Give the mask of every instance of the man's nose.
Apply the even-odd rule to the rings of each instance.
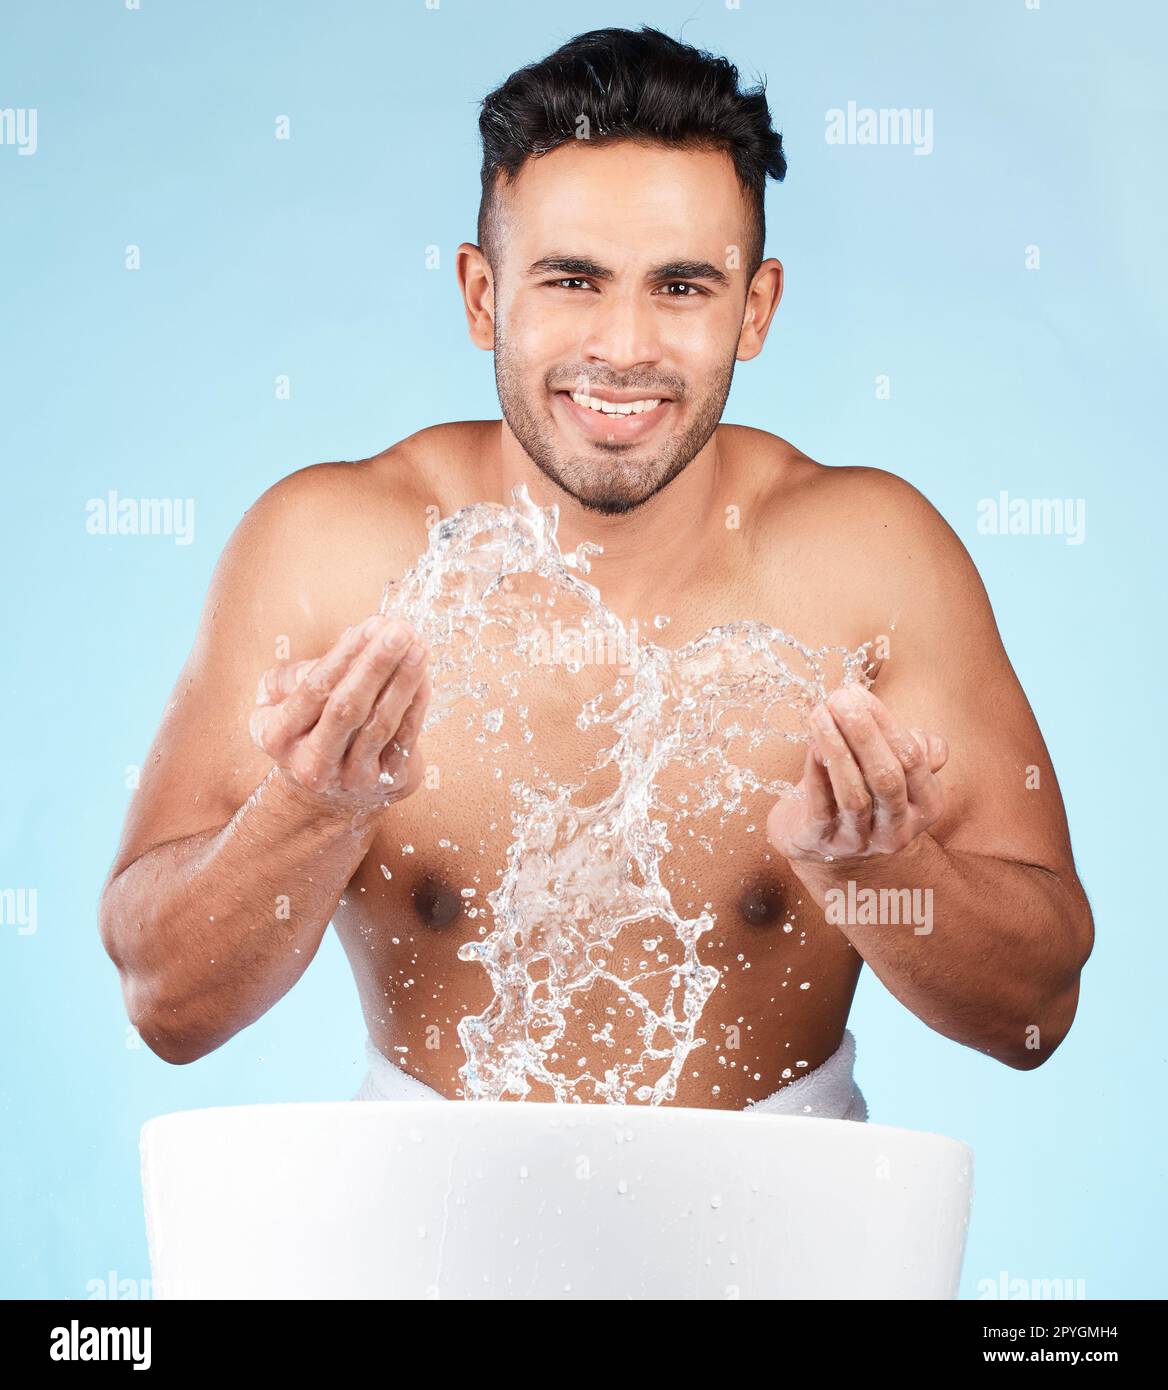
[[[640,295],[623,295],[610,292],[601,302],[593,307],[580,348],[582,358],[606,363],[614,372],[628,371],[640,365],[656,363],[661,359],[661,348],[659,327],[651,305]]]

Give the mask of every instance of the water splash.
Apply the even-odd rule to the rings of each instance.
[[[709,906],[692,918],[678,913],[660,871],[678,828],[712,814],[721,826],[759,792],[773,798],[795,792],[790,783],[754,770],[774,758],[774,741],[806,743],[806,715],[829,693],[829,666],[838,662],[838,682],[867,681],[868,648],[808,647],[774,627],[744,620],[716,627],[674,651],[644,640],[607,607],[586,576],[601,547],[587,541],[565,555],[557,543],[558,507],[537,507],[522,484],[513,490],[513,506],[476,502],[432,527],[427,550],[401,580],[388,583],[380,610],[408,620],[430,644],[434,690],[421,737],[458,709],[468,710],[479,744],[506,752],[505,719],[509,714],[524,745],[535,741],[519,686],[543,669],[616,671],[611,684],[581,704],[576,728],[602,734],[600,751],[578,780],[558,782],[549,774],[511,780],[512,836],[500,885],[486,895],[494,930],[460,947],[459,958],[482,965],[495,993],[484,1013],[462,1017],[457,1029],[467,1060],[460,1072],[467,1100],[529,1095],[535,1083],[550,1087],[557,1101],[660,1104],[673,1098],[686,1057],[703,1043],[696,1029],[721,972],[699,959],[698,942],[716,923]],[[618,1006],[634,1023],[640,1052],[627,1048],[595,1073],[567,1039],[568,1021],[592,992],[611,1001],[590,1041],[614,1055]],[[621,973],[617,938],[631,929],[641,932],[643,961]],[[715,839],[689,829],[696,845],[713,854]],[[686,786],[669,800],[665,787],[681,770]],[[550,614],[557,608],[575,619],[569,626]],[[609,790],[588,792],[598,774]]]

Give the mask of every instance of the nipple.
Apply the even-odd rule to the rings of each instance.
[[[462,906],[461,897],[450,885],[432,876],[425,876],[412,891],[415,909],[424,925],[436,929],[446,927],[459,916]]]
[[[754,926],[764,926],[779,919],[783,912],[783,898],[777,887],[771,882],[764,880],[743,890],[738,902],[738,909],[745,921]]]

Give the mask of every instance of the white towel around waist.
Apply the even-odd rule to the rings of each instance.
[[[855,1040],[849,1029],[845,1030],[840,1047],[820,1065],[765,1098],[748,1105],[742,1113],[757,1114],[801,1115],[820,1118],[866,1121],[868,1116],[867,1104],[854,1079]],[[444,1096],[385,1057],[367,1036],[364,1047],[369,1070],[353,1100],[442,1101]]]

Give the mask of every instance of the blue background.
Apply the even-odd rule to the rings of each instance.
[[[1073,1033],[1046,1067],[1021,1074],[932,1033],[865,972],[851,1025],[859,1040],[858,1076],[876,1120],[963,1137],[976,1151],[976,1197],[962,1294],[983,1278],[1085,1279],[1088,1296],[1163,1297],[1164,1142],[1163,923],[1153,832],[1162,815],[1163,626],[1158,603],[1166,516],[1160,407],[1165,325],[1165,21],[1153,3],[797,3],[470,3],[188,3],[3,5],[0,107],[37,107],[39,151],[32,158],[0,145],[0,456],[3,462],[4,796],[0,805],[0,885],[38,888],[38,932],[0,926],[0,1294],[84,1297],[90,1279],[149,1277],[135,1149],[140,1123],[159,1112],[216,1104],[348,1097],[360,1079],[361,1016],[347,964],[332,933],[302,984],[257,1024],[196,1066],[171,1068],[135,1042],[96,929],[95,907],[127,803],[126,770],[141,760],[189,648],[215,558],[245,508],[278,477],[317,460],[363,457],[434,421],[498,416],[490,357],[469,346],[453,273],[454,247],[473,237],[478,193],[477,102],[506,75],[585,28],[649,22],[763,75],[791,160],[787,182],[768,190],[768,252],[785,262],[788,290],[762,358],[740,366],[725,418],[778,432],[824,463],[875,465],[907,477],[933,501],[969,546],[1056,762],[1098,931]],[[196,541],[87,535],[84,503],[114,488],[124,497],[194,497]],[[1015,496],[1086,499],[1086,542],[977,534],[977,501],[1005,489]],[[935,152],[826,144],[824,112],[847,105],[933,107]],[[126,245],[141,246],[141,270],[124,269]],[[291,117],[291,140],[273,138],[279,114]],[[291,400],[275,399],[279,373],[291,377]],[[1029,244],[1040,246],[1041,270],[1024,268]]]

